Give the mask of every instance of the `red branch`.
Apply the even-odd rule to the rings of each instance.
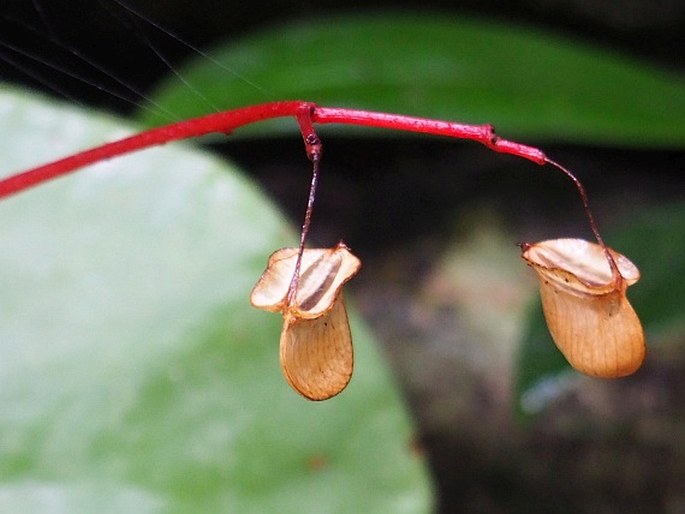
[[[240,127],[268,119],[283,117],[294,117],[299,122],[309,158],[318,160],[321,150],[319,141],[310,140],[313,133],[312,123],[338,123],[423,133],[477,141],[497,152],[511,154],[534,162],[540,165],[551,163],[541,151],[535,148],[502,139],[496,135],[491,125],[470,125],[401,115],[349,109],[319,107],[312,103],[301,101],[281,101],[261,104],[207,115],[148,130],[126,138],[74,154],[70,156],[8,177],[0,181],[0,199],[9,196],[52,179],[68,174],[90,164],[146,148],[180,140],[218,132],[227,134]]]

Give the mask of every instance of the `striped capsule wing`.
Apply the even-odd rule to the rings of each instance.
[[[574,368],[587,375],[606,378],[622,377],[634,373],[642,364],[645,354],[645,340],[640,320],[626,297],[626,288],[639,280],[639,270],[629,259],[613,250],[609,250],[621,276],[615,278],[603,248],[597,244],[578,239],[558,239],[522,245],[524,258],[538,276],[545,319],[555,344]]]
[[[294,304],[286,306],[288,291],[296,267],[298,248],[284,248],[276,251],[269,258],[267,268],[257,283],[251,294],[251,303],[254,307],[275,312],[291,311],[297,318],[314,319],[324,314],[332,308],[334,301],[343,285],[355,275],[361,267],[361,261],[341,242],[335,248],[319,249],[304,249]]]

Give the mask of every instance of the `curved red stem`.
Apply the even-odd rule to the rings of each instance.
[[[0,199],[75,171],[87,165],[139,150],[180,140],[218,132],[229,133],[237,128],[263,120],[294,115],[304,102],[292,101],[290,102],[275,102],[216,113],[155,128],[109,143],[80,152],[67,157],[11,176],[0,181]]]
[[[414,132],[476,141],[499,153],[509,154],[529,160],[539,165],[550,164],[566,174],[576,185],[595,237],[604,250],[615,278],[618,282],[622,278],[615,262],[599,233],[596,223],[590,209],[586,193],[580,181],[567,169],[546,157],[542,151],[536,148],[503,139],[496,135],[491,125],[472,125],[425,118],[353,109],[320,107],[309,101],[280,101],[255,105],[207,115],[151,129],[116,141],[92,148],[32,169],[14,174],[0,181],[0,199],[7,197],[97,162],[158,145],[217,132],[227,134],[240,127],[265,120],[282,117],[294,117],[298,122],[308,157],[314,165],[312,183],[301,237],[297,268],[289,292],[291,301],[295,292],[300,263],[309,224],[322,152],[322,145],[314,130],[314,124],[336,123]]]
[[[261,104],[207,115],[151,129],[117,141],[105,144],[29,170],[12,175],[0,181],[0,198],[4,198],[45,182],[75,171],[87,165],[146,148],[216,132],[229,133],[240,127],[265,120],[282,117],[295,117],[300,123],[306,145],[308,135],[304,131],[310,128],[303,126],[303,112],[307,112],[310,123],[338,123],[430,134],[477,141],[497,152],[510,154],[530,160],[540,165],[547,164],[547,159],[543,152],[535,148],[502,139],[496,135],[491,125],[467,125],[432,119],[351,109],[319,107],[308,101],[282,101]],[[312,157],[312,151],[320,151],[320,146],[307,147],[308,155]]]

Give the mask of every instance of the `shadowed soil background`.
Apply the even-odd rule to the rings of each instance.
[[[617,381],[581,380],[536,417],[519,421],[514,413],[514,368],[524,319],[536,296],[536,282],[518,254],[517,242],[568,236],[590,237],[577,195],[564,177],[471,144],[420,139],[385,139],[325,139],[326,153],[312,232],[313,243],[331,245],[342,237],[365,263],[361,275],[350,284],[352,301],[374,329],[408,399],[421,434],[416,446],[427,454],[438,489],[441,512],[544,512],[565,513],[685,512],[685,336],[679,331],[648,347],[648,361],[635,376]],[[476,14],[536,25],[618,49],[673,70],[683,71],[685,46],[685,5],[681,2],[562,1],[510,2],[503,10],[493,2],[420,2],[415,9],[435,8],[451,15]],[[545,145],[545,152],[577,173],[586,186],[602,229],[620,228],[625,217],[641,207],[685,200],[684,153]],[[284,17],[295,19],[314,14],[352,10],[339,2],[246,4],[217,12],[217,1],[197,2],[135,2],[142,11],[200,47],[259,28]],[[252,175],[297,224],[303,212],[310,172],[297,135],[289,140],[261,142],[230,141],[218,147]],[[84,3],[71,2],[72,10],[54,30],[75,46],[93,48],[116,74],[147,90],[169,69],[138,57],[141,41],[133,30],[127,38],[109,31],[113,24]],[[127,107],[104,92],[68,84],[68,97],[108,109],[126,111]],[[190,51],[174,44],[164,51],[175,62]],[[39,85],[8,67],[3,78]],[[21,15],[31,2],[13,2],[6,13]],[[9,40],[14,24],[0,31],[0,40]],[[31,49],[31,40],[12,42]],[[94,30],[79,30],[85,22]]]

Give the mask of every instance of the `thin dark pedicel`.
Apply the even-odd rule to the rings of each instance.
[[[572,180],[579,194],[584,209],[589,222],[590,227],[598,243],[602,248],[610,267],[616,286],[624,279],[623,278],[616,262],[604,241],[601,235],[593,214],[590,207],[588,196],[584,187],[578,178],[569,170],[560,164],[550,159],[546,158],[546,162],[559,170]]]
[[[296,301],[297,290],[299,279],[302,260],[307,236],[309,231],[318,182],[319,168],[319,159],[312,160],[312,178],[309,191],[308,200],[301,232],[297,259],[288,292],[287,301],[288,306],[294,305]]]

